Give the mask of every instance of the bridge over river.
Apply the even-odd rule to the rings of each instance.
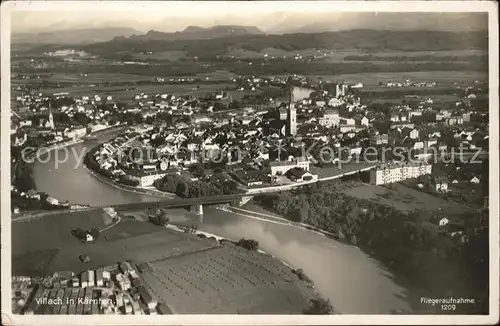
[[[433,297],[421,293],[409,284],[400,282],[401,278],[390,272],[382,265],[357,247],[347,245],[320,234],[284,223],[272,223],[260,213],[248,214],[243,212],[223,211],[208,206],[204,209],[203,220],[198,230],[236,241],[242,238],[255,239],[263,250],[296,268],[301,268],[314,282],[315,286],[324,297],[329,298],[337,311],[346,314],[370,313],[385,314],[401,310],[410,313],[416,308],[428,308],[420,304],[420,296]],[[45,192],[62,201],[95,207],[116,207],[120,210],[129,207],[154,207],[156,203],[161,202],[165,205],[179,205],[184,208],[203,203],[197,199],[189,200],[168,199],[164,197],[127,191],[113,186],[94,177],[78,160],[74,155],[69,155],[68,160],[56,166],[55,155],[52,155],[51,160],[34,162],[33,173],[38,190]],[[352,171],[368,168],[367,164],[350,167],[347,163],[339,169],[331,168],[323,168],[319,171],[313,171],[323,180],[335,179]],[[264,192],[274,192],[281,191],[308,183],[301,183],[266,188],[250,189],[246,194],[233,197],[221,197],[218,201],[226,201],[238,200]],[[82,153],[102,142],[102,139],[92,139],[72,146],[71,151]],[[13,237],[13,247],[18,247],[25,239]],[[188,223],[193,216],[187,214],[176,218]],[[13,223],[13,228],[26,227],[33,223]],[[218,203],[207,197],[206,202]],[[113,137],[112,133],[106,137]]]
[[[375,167],[375,165],[358,164],[360,165],[350,165],[348,169],[344,170],[345,172],[333,175],[316,180],[273,186],[256,188],[252,188],[243,193],[202,197],[196,198],[175,198],[161,199],[155,202],[136,202],[112,206],[118,210],[138,210],[145,209],[154,205],[159,208],[169,208],[190,207],[192,211],[199,215],[203,215],[203,205],[225,204],[228,203],[242,205],[248,202],[256,195],[268,193],[273,193],[290,190],[297,187],[323,181],[327,181],[340,178],[369,170]]]

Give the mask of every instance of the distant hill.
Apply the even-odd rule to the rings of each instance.
[[[444,31],[451,32],[484,31],[488,30],[488,17],[487,13],[457,13],[435,12],[419,13],[415,12],[410,14],[406,13],[388,12],[352,12],[348,14],[342,13],[317,13],[311,14],[305,13],[287,14],[276,22],[274,26],[268,28],[267,32],[274,34],[307,33],[314,33],[334,31],[362,29],[371,30],[412,31]]]
[[[272,48],[290,51],[309,49],[351,49],[374,50],[433,51],[475,49],[488,49],[488,36],[486,31],[467,32],[409,31],[352,30],[348,31],[302,34],[264,35],[266,34],[238,35],[208,39],[175,39],[163,38],[165,33],[155,32],[148,32],[150,39],[140,37],[134,37],[123,39],[118,39],[108,42],[92,44],[80,47],[87,52],[108,56],[112,56],[119,52],[134,52],[149,51],[156,52],[182,50],[193,56],[208,58],[224,54],[234,49],[239,49],[259,52],[264,49]],[[198,35],[206,32],[195,29],[192,33]],[[184,35],[189,34],[193,28],[189,28],[187,33],[183,30]]]
[[[12,43],[26,43],[49,44],[86,44],[109,41],[117,37],[129,37],[136,34],[140,34],[141,33],[132,28],[124,27],[111,27],[107,28],[75,29],[49,32],[33,33],[28,33],[12,34]]]
[[[165,41],[184,40],[188,40],[211,39],[231,36],[254,35],[260,35],[265,33],[253,26],[222,25],[218,25],[209,28],[205,28],[197,26],[189,26],[182,31],[173,33],[168,33],[151,30],[143,35],[137,35],[130,37],[130,39],[137,40],[161,40]]]

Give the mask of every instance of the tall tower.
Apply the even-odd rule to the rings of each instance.
[[[53,116],[51,108],[51,103],[49,99],[49,127],[52,129],[54,129],[54,123]]]
[[[290,101],[288,111],[286,130],[288,135],[296,136],[297,132],[296,111],[294,103],[293,86],[290,90]]]

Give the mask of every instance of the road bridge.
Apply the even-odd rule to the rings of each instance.
[[[242,193],[236,194],[223,195],[199,197],[200,198],[185,198],[163,199],[156,202],[142,202],[117,205],[113,206],[117,211],[132,210],[143,210],[151,207],[166,208],[176,208],[189,207],[191,211],[199,215],[203,215],[203,205],[229,204],[243,205],[253,198],[255,195],[267,193],[273,193],[290,190],[297,187],[323,181],[327,181],[340,178],[360,172],[367,171],[375,167],[374,165],[357,169],[353,169],[333,176],[327,177],[321,179],[275,186],[256,188],[252,188]]]

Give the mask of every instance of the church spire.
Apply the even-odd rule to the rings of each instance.
[[[49,127],[52,129],[54,129],[55,126],[54,123],[52,111],[51,101],[49,99]]]

